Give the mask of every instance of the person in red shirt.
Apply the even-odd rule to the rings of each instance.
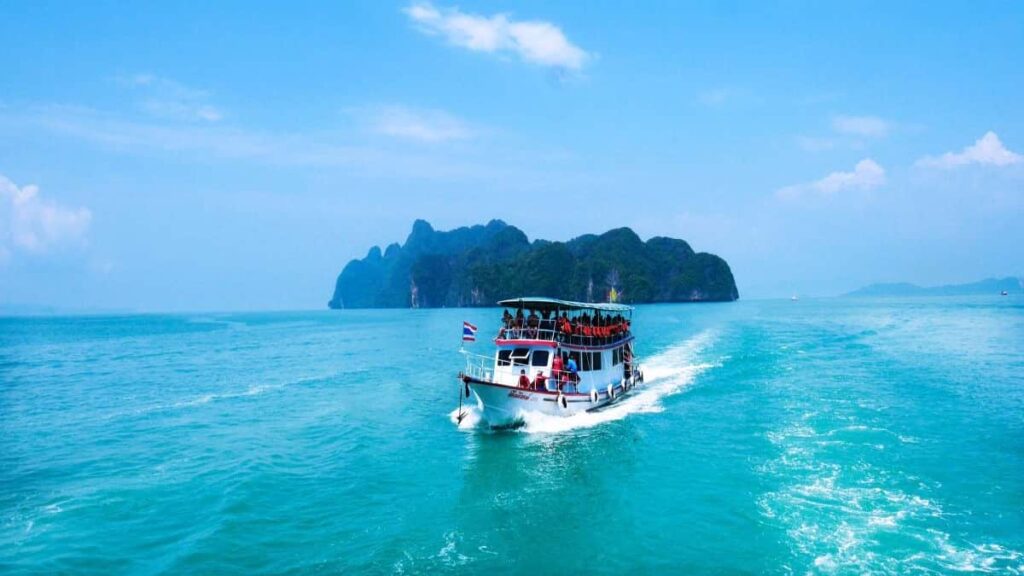
[[[539,370],[533,384],[535,390],[543,391],[547,391],[546,378],[541,370]]]
[[[518,386],[521,388],[527,389],[531,387],[531,382],[529,378],[526,373],[525,369],[521,369],[521,374],[519,378]]]
[[[560,352],[556,352],[555,356],[552,362],[552,376],[556,381],[560,379],[563,368],[563,364]]]

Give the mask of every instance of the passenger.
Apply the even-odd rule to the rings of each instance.
[[[567,363],[566,369],[570,374],[572,381],[578,381],[578,369],[577,364],[574,357],[570,356]]]
[[[527,319],[527,325],[531,327],[536,327],[539,323],[539,317],[534,310],[530,310],[530,313]]]
[[[531,382],[529,378],[526,373],[525,369],[521,369],[521,371],[518,384],[519,388],[529,389],[531,386]]]
[[[534,381],[534,389],[541,391],[547,391],[547,387],[546,378],[541,370],[538,370],[537,375]]]
[[[502,319],[503,325],[507,328],[511,327],[513,319],[513,317],[506,308],[503,313]]]
[[[528,328],[527,333],[529,338],[537,338],[538,334],[539,324],[540,319],[539,318],[535,311],[531,310],[529,315],[527,319],[527,324]]]
[[[563,362],[560,354],[557,350],[552,363],[552,376],[556,381],[561,379],[561,375],[563,370]]]
[[[574,391],[578,391],[580,379],[577,364],[574,358],[570,356],[566,368],[566,370],[569,376],[568,381],[572,383]]]

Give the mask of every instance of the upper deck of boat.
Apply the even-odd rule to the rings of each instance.
[[[607,348],[619,345],[632,339],[631,326],[632,307],[615,303],[588,303],[536,297],[504,300],[497,303],[506,308],[501,327],[495,340],[497,344],[544,345],[554,347],[561,345],[572,348]],[[509,312],[509,308],[515,309],[515,315]]]

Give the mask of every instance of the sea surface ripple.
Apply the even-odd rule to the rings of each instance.
[[[474,416],[457,423],[460,322],[470,320],[485,334],[471,349],[488,354],[500,310],[489,309],[0,318],[0,574],[354,573],[384,574],[649,573],[887,574],[1024,573],[1024,302],[1014,297],[994,298],[838,299],[640,306],[636,313],[637,348],[648,384],[605,410],[570,418],[531,417],[516,431],[492,431]]]

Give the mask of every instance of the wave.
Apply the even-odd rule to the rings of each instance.
[[[331,373],[324,375],[307,377],[271,384],[252,384],[245,388],[233,391],[217,392],[211,392],[173,402],[166,402],[140,406],[127,410],[118,410],[102,417],[106,420],[113,420],[128,417],[137,417],[153,413],[194,408],[217,402],[250,397],[254,397],[273,392],[292,386],[310,384],[333,378],[337,373]]]
[[[692,384],[697,375],[717,365],[706,362],[695,362],[702,351],[708,347],[715,337],[711,330],[707,330],[651,357],[647,361],[641,360],[640,365],[644,373],[645,383],[617,402],[595,411],[568,416],[557,416],[533,412],[523,413],[523,425],[515,430],[527,434],[546,433],[558,433],[587,428],[622,419],[632,414],[657,413],[665,410],[661,400],[679,393]],[[459,422],[459,408],[450,412],[449,417],[460,429],[469,431],[488,427],[474,405],[461,408],[465,414]]]
[[[245,390],[235,392],[217,393],[211,393],[199,396],[195,398],[178,402],[168,406],[171,408],[185,408],[203,405],[214,401],[253,396],[257,396],[266,392],[276,390],[295,383],[301,383],[299,381],[291,383],[252,385]]]
[[[1020,571],[1021,552],[993,543],[977,544],[957,541],[950,533],[930,526],[943,526],[942,520],[950,516],[938,501],[925,497],[931,486],[921,480],[873,462],[863,453],[855,460],[849,460],[850,452],[858,447],[871,447],[880,434],[903,443],[907,439],[884,428],[853,424],[820,431],[801,420],[767,434],[768,439],[779,451],[778,456],[758,468],[758,472],[778,482],[778,489],[764,493],[756,501],[762,517],[785,530],[793,554],[807,560],[816,572],[842,572],[875,573],[973,571],[987,572]],[[885,550],[878,543],[897,536],[909,542],[906,550]],[[848,437],[846,441],[835,441],[837,435]]]

